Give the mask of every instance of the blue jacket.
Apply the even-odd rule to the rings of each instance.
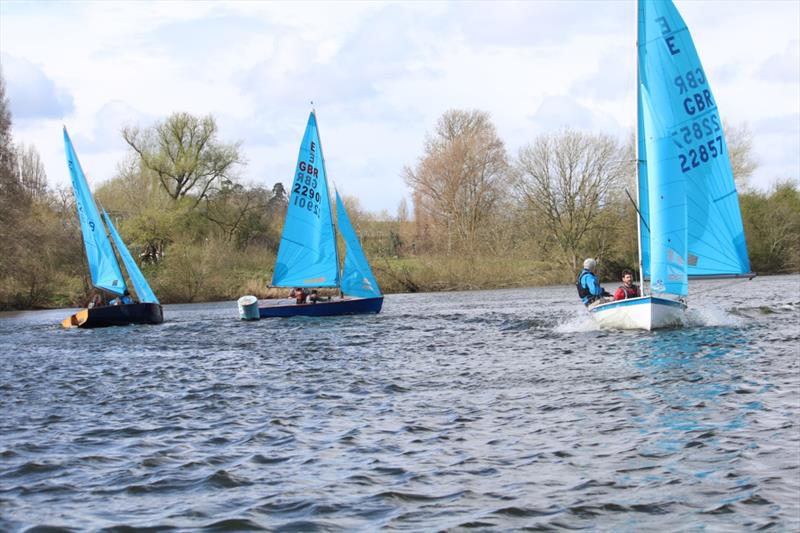
[[[582,297],[582,302],[587,305],[604,294],[605,290],[600,285],[596,275],[584,268],[579,275],[579,283],[581,287],[588,290],[589,295]]]

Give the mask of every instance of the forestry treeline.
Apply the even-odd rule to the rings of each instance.
[[[605,134],[565,130],[537,137],[514,154],[509,154],[488,113],[475,110],[450,110],[442,115],[415,164],[402,170],[413,196],[411,208],[402,200],[395,215],[366,213],[356,198],[345,197],[345,204],[384,292],[508,287],[571,282],[584,256],[598,256],[603,274],[614,279],[622,267],[635,268],[637,253],[636,213],[625,192],[635,193],[632,142],[622,143]],[[86,170],[98,201],[109,212],[163,303],[232,299],[246,293],[265,296],[285,293],[268,289],[288,198],[280,177],[266,177],[257,185],[243,183],[240,177],[246,161],[239,144],[220,140],[215,119],[176,113],[146,128],[124,127],[121,135],[131,150],[115,176],[103,181]],[[48,187],[47,176],[35,147],[13,144],[12,119],[0,79],[0,308],[29,308],[83,305],[89,290],[89,281],[71,189]],[[800,260],[800,189],[792,182],[779,183],[769,192],[747,191],[746,180],[756,166],[751,156],[749,131],[744,126],[728,132],[738,183],[753,269],[763,273],[797,271]]]

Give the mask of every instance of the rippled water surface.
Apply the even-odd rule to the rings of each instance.
[[[21,531],[36,525],[78,530],[210,530],[341,531],[474,529],[493,531],[521,529],[658,530],[799,530],[800,516],[800,276],[692,284],[694,315],[688,328],[648,333],[598,331],[568,287],[458,293],[389,295],[379,316],[273,319],[252,323],[238,322],[234,303],[165,306],[166,324],[66,331],[58,328],[67,310],[0,315],[0,530]]]

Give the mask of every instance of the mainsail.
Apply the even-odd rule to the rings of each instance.
[[[133,283],[136,294],[140,302],[160,303],[145,278],[123,241],[104,208],[102,214],[118,252],[122,260],[131,282]]]
[[[350,221],[343,203],[336,190],[336,202],[337,224],[345,245],[345,257],[342,275],[341,286],[342,293],[353,296],[364,298],[372,298],[381,296],[381,292]]]
[[[123,276],[90,191],[89,187],[65,126],[63,132],[67,162],[70,173],[88,263],[93,286],[118,295],[122,295],[126,288]]]
[[[645,135],[644,143],[646,158],[648,165],[650,250],[651,292],[655,294],[663,293],[681,296],[687,295],[688,289],[687,267],[685,258],[687,253],[687,207],[684,176],[669,170],[672,157],[671,142],[668,131],[658,119],[662,117],[655,113],[646,88],[641,87],[641,96],[643,120]]]
[[[689,277],[748,274],[750,268],[738,200],[728,152],[716,103],[687,27],[670,0],[638,0],[638,95],[639,207],[644,224],[640,224],[643,275],[654,283],[676,273],[677,265],[683,262]],[[659,227],[653,201],[663,202],[662,191],[668,191],[672,199],[681,194],[685,197],[686,250],[667,245],[676,234],[655,236],[655,227]],[[671,264],[657,273],[655,264],[666,262]],[[660,190],[654,191],[654,176]],[[672,294],[686,294],[667,289]]]
[[[309,117],[299,154],[296,172],[289,197],[289,203],[271,285],[281,287],[337,287],[339,283],[338,258],[324,160],[314,110]]]

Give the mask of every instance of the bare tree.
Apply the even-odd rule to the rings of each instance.
[[[438,233],[446,234],[449,252],[456,243],[461,249],[477,245],[476,238],[492,215],[497,203],[507,186],[506,180],[508,164],[504,143],[499,138],[487,112],[480,111],[449,110],[439,119],[434,135],[427,138],[425,144],[425,153],[419,160],[415,169],[404,168],[404,177],[407,184],[412,187],[417,221],[421,224],[431,223]]]
[[[240,143],[224,144],[217,141],[217,124],[212,116],[198,118],[187,113],[174,113],[163,122],[144,130],[137,127],[125,127],[122,132],[123,138],[141,159],[143,166],[155,173],[160,182],[171,198],[177,200],[191,193],[195,198],[195,206],[211,192],[225,182],[234,180],[237,167],[245,163],[239,152]]]
[[[724,132],[734,177],[737,187],[740,191],[747,188],[749,179],[758,166],[758,162],[753,155],[753,137],[748,125],[744,123],[734,127],[725,121],[723,121]]]
[[[556,243],[562,254],[561,260],[573,271],[577,271],[579,253],[587,248],[586,237],[599,224],[601,209],[612,197],[630,169],[630,164],[625,164],[625,149],[610,136],[601,134],[596,135],[569,130],[565,130],[557,134],[540,136],[531,144],[520,149],[515,168],[517,190],[524,206],[531,210],[536,218],[543,226],[541,230],[547,232]]]
[[[42,200],[47,193],[47,177],[45,169],[39,153],[34,146],[26,146],[21,143],[17,146],[17,163],[21,186],[28,197],[37,200]]]
[[[397,209],[397,215],[396,219],[400,224],[404,224],[408,222],[409,215],[407,201],[405,197],[399,201]]]

